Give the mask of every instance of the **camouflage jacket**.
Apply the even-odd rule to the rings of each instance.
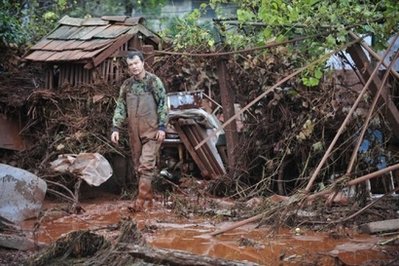
[[[121,126],[127,115],[126,97],[126,93],[129,92],[138,95],[142,94],[144,92],[152,92],[155,101],[157,105],[157,109],[159,128],[161,130],[166,130],[167,117],[166,92],[163,84],[161,80],[155,75],[151,73],[147,72],[143,80],[137,80],[132,77],[125,80],[121,86],[118,99],[117,98],[113,119],[113,131],[117,131]]]

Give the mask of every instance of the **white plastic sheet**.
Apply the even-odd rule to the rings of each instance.
[[[77,155],[75,154],[67,154],[59,155],[58,159],[50,163],[52,169],[59,172],[68,172],[76,175],[86,181],[89,185],[98,186],[105,182],[111,177],[113,173],[112,168],[108,161],[99,153],[81,153]]]

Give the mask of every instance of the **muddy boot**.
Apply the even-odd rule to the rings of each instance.
[[[134,209],[137,211],[141,211],[146,207],[151,208],[152,206],[152,199],[153,201],[152,191],[151,180],[142,178],[140,178],[139,185],[139,189],[137,198],[134,203]]]

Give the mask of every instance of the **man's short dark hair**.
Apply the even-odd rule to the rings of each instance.
[[[127,55],[127,60],[131,60],[132,59],[136,56],[140,58],[139,59],[143,62],[144,62],[144,57],[142,53],[142,52],[136,50],[134,51],[129,51]]]

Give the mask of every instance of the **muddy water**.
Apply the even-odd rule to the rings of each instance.
[[[312,232],[304,228],[298,233],[289,229],[280,229],[276,232],[267,228],[256,228],[256,224],[250,224],[216,237],[210,237],[208,234],[230,224],[229,222],[218,221],[195,217],[189,219],[176,216],[170,211],[164,208],[159,203],[152,211],[145,213],[131,213],[128,208],[132,202],[108,199],[103,201],[87,202],[81,205],[87,211],[79,215],[68,215],[60,209],[60,205],[52,203],[46,203],[45,207],[47,215],[36,232],[37,241],[50,243],[58,239],[61,235],[72,231],[84,229],[93,229],[105,234],[117,234],[117,230],[110,230],[123,218],[134,219],[149,244],[157,248],[165,248],[191,252],[197,254],[242,261],[246,260],[264,265],[276,265],[280,263],[294,265],[309,262],[321,265],[334,265],[337,260],[350,265],[381,264],[392,260],[377,243],[383,239],[375,236],[361,235],[346,231],[333,237],[324,232]],[[32,232],[36,221],[26,221],[21,226],[26,230]]]

